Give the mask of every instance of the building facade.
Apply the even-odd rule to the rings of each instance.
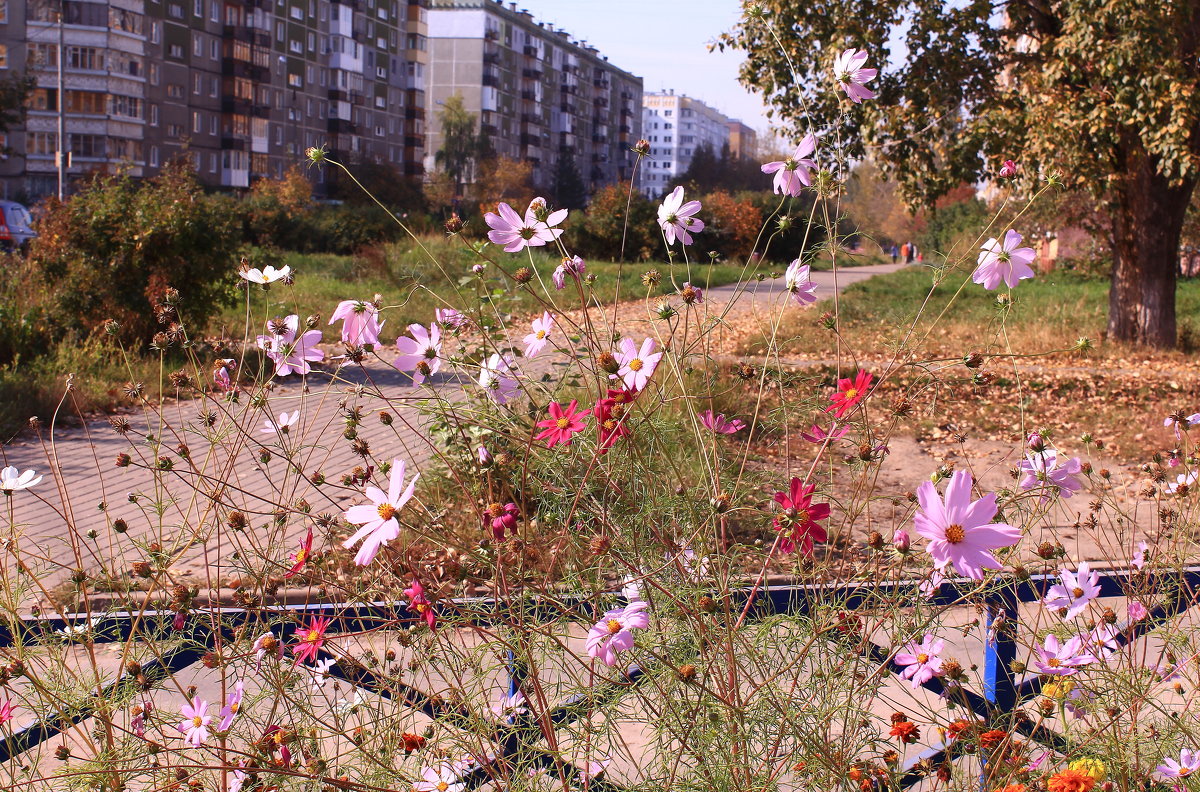
[[[465,108],[479,118],[479,129],[497,155],[530,162],[538,189],[552,190],[560,157],[572,157],[587,190],[631,178],[635,156],[630,149],[641,135],[642,79],[611,65],[595,48],[571,38],[567,33],[536,21],[528,12],[495,0],[432,0],[429,15],[430,56],[427,110],[428,134],[425,165],[431,171],[443,141],[437,115],[442,104],[453,95],[461,95]]]
[[[705,144],[710,145],[718,157],[730,140],[731,119],[701,101],[671,91],[644,94],[642,116],[643,137],[650,143],[650,155],[642,162],[638,175],[638,188],[647,196],[653,198],[660,196],[671,181],[688,170],[696,149]]]
[[[19,3],[0,1],[0,53],[7,68],[26,71],[36,79],[25,124],[8,135],[8,156],[0,165],[0,195],[29,201],[58,192],[60,150],[65,153],[67,187],[88,173],[124,171],[135,177],[154,177],[173,157],[187,156],[203,182],[213,187],[246,188],[257,178],[281,176],[292,165],[302,165],[307,147],[325,145],[344,162],[384,162],[411,176],[420,176],[424,152],[426,0],[35,0]],[[319,194],[325,189],[326,170],[309,170]],[[64,85],[60,119],[58,83]],[[65,133],[59,147],[59,124]]]
[[[739,120],[732,119],[728,122],[729,136],[728,140],[731,157],[754,159],[757,155],[757,131]]]

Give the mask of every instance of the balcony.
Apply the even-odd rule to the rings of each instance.
[[[404,146],[407,148],[423,148],[425,144],[424,137],[415,135],[406,135],[404,138]]]
[[[592,134],[592,142],[596,144],[608,144],[608,138],[606,135],[596,134]]]
[[[537,47],[533,45],[526,45],[523,50],[523,54],[527,57],[539,57],[539,51]]]
[[[602,107],[607,108],[609,105],[609,101],[607,97],[603,96],[596,96],[593,103],[597,107]]]
[[[422,107],[414,107],[410,106],[405,108],[404,117],[409,120],[418,119],[425,119],[425,109]]]
[[[358,125],[348,120],[337,118],[330,118],[328,121],[327,131],[333,134],[349,134],[356,135],[360,134],[360,129]]]
[[[632,101],[633,97],[632,93],[628,91],[621,91],[620,98],[624,101]]]
[[[573,103],[565,102],[560,105],[560,111],[564,113],[569,113],[574,114],[576,111],[576,107]]]
[[[521,120],[523,123],[541,126],[545,123],[544,119],[540,114],[528,113],[521,113]]]
[[[501,59],[500,52],[496,50],[489,51],[485,50],[483,57],[483,62],[486,64],[498,64]]]
[[[268,33],[259,29],[243,25],[224,25],[224,39],[248,42],[256,46],[267,48],[271,46],[270,37]]]
[[[247,149],[247,141],[243,138],[226,135],[221,138],[221,148],[224,150],[233,150],[242,151]]]
[[[619,126],[619,133],[622,135],[629,135],[632,131],[630,126],[624,124]]]
[[[499,133],[499,128],[493,124],[482,124],[480,128],[482,134],[493,137],[497,136]]]
[[[500,80],[498,75],[488,73],[484,73],[482,77],[482,83],[484,86],[495,87],[500,87]]]
[[[542,140],[541,136],[532,134],[522,134],[520,137],[520,144],[523,146],[527,146],[540,147],[542,144]]]
[[[270,82],[270,69],[250,62],[225,56],[222,60],[222,74],[227,77],[233,77],[249,79],[256,82]]]
[[[620,113],[622,117],[632,116],[634,113],[633,109],[629,107],[622,107]]]
[[[528,101],[540,101],[540,98],[535,91],[529,90],[523,90],[521,93],[521,99]]]
[[[560,85],[560,91],[564,94],[573,95],[577,95],[577,86],[564,83]]]
[[[594,87],[601,88],[607,90],[611,89],[611,82],[606,78],[598,78],[593,81]]]
[[[490,41],[499,41],[499,30],[490,28],[485,30],[484,36],[485,40]]]
[[[523,77],[528,80],[540,80],[544,74],[541,68],[525,68],[522,72]]]

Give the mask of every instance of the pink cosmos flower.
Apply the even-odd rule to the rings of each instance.
[[[513,371],[511,356],[494,353],[481,367],[478,383],[490,399],[500,405],[506,404],[516,393],[518,389],[518,383],[513,377],[509,376]]]
[[[915,689],[941,673],[941,660],[939,656],[944,648],[944,641],[926,633],[921,643],[911,642],[895,657],[895,663],[906,666],[899,676],[911,680],[911,687]]]
[[[578,256],[574,256],[570,258],[563,258],[562,262],[554,271],[551,277],[556,289],[561,290],[565,288],[566,284],[566,277],[569,275],[578,280],[586,271],[586,262]]]
[[[911,549],[911,539],[909,533],[902,528],[899,528],[894,531],[892,541],[893,546],[898,553],[905,554]]]
[[[1166,491],[1170,494],[1186,495],[1191,485],[1195,483],[1200,475],[1196,470],[1191,472],[1178,474],[1175,482],[1167,484]]]
[[[6,723],[12,720],[14,716],[14,706],[10,700],[5,700],[0,706],[0,724]]]
[[[461,772],[465,769],[458,762],[444,761],[436,765],[423,768],[421,776],[422,780],[417,782],[413,786],[413,792],[466,792],[466,783],[460,779]]]
[[[396,368],[402,371],[411,371],[414,386],[422,383],[430,376],[438,371],[441,365],[441,334],[439,325],[435,323],[427,329],[419,323],[409,324],[408,331],[411,337],[402,336],[397,339],[396,346],[400,354],[394,361]]]
[[[332,620],[327,617],[318,616],[311,619],[308,627],[298,627],[295,631],[294,635],[299,641],[291,647],[296,666],[303,661],[315,662],[323,645],[326,641],[325,633]]]
[[[1144,568],[1146,564],[1146,557],[1149,547],[1145,541],[1140,541],[1137,550],[1132,554],[1131,565],[1135,568],[1140,570]]]
[[[809,133],[801,141],[792,156],[783,161],[769,162],[761,166],[762,173],[774,173],[773,186],[775,194],[785,194],[795,197],[799,197],[804,186],[812,186],[812,171],[816,169],[816,163],[810,158],[816,147],[817,139],[813,133]]]
[[[145,738],[145,727],[146,719],[153,711],[153,704],[151,700],[147,699],[140,705],[136,705],[131,709],[132,715],[130,722],[130,728],[138,738]],[[0,714],[3,714],[3,707],[0,707]]]
[[[1039,673],[1057,676],[1071,676],[1078,673],[1079,668],[1095,662],[1096,658],[1086,652],[1081,639],[1078,635],[1062,644],[1054,634],[1048,634],[1045,639],[1042,647],[1035,647],[1038,657],[1033,663]]]
[[[497,502],[488,505],[483,512],[483,520],[485,525],[490,525],[495,541],[502,541],[507,533],[515,530],[520,516],[520,511],[516,504],[512,502],[501,504]]]
[[[545,429],[534,438],[547,441],[547,448],[553,448],[556,444],[570,445],[573,435],[584,430],[587,426],[582,418],[586,411],[577,411],[578,401],[573,399],[565,410],[559,403],[550,403],[548,407],[551,418],[537,422],[536,426]]]
[[[785,273],[785,287],[797,304],[802,305],[814,304],[817,300],[816,294],[817,285],[811,278],[810,265],[802,265],[799,257],[789,265]]]
[[[292,314],[283,319],[268,321],[268,335],[257,335],[257,346],[265,351],[268,357],[275,363],[277,376],[286,376],[292,373],[306,375],[311,372],[310,363],[324,360],[324,354],[317,346],[322,340],[321,330],[314,329],[299,333],[299,316]]]
[[[343,542],[343,547],[348,549],[362,540],[362,545],[355,556],[355,563],[361,567],[371,563],[381,547],[399,535],[400,525],[395,516],[412,497],[420,473],[414,475],[405,488],[404,483],[406,464],[403,460],[395,459],[391,470],[388,493],[372,485],[366,488],[365,493],[372,503],[350,507],[343,515],[349,523],[362,526],[357,532]]]
[[[524,353],[525,357],[533,357],[542,351],[549,342],[549,334],[554,327],[555,323],[553,316],[548,312],[544,312],[542,317],[533,319],[531,327],[532,332],[524,337],[526,348]]]
[[[983,580],[983,569],[998,569],[1002,567],[989,551],[1017,544],[1021,537],[1020,529],[1007,524],[990,522],[998,510],[995,493],[989,494],[977,501],[971,502],[972,476],[967,471],[959,470],[954,473],[946,489],[944,502],[932,481],[926,481],[916,490],[920,508],[913,519],[917,533],[929,540],[928,551],[936,566],[941,568],[950,562],[958,573],[976,580]]]
[[[826,429],[820,425],[814,424],[808,432],[803,432],[800,436],[805,440],[811,443],[816,444],[824,443],[828,437],[830,442],[843,438],[849,431],[849,427],[845,426],[839,427],[835,424],[831,426],[831,431]]]
[[[631,649],[634,645],[634,636],[632,630],[649,628],[649,618],[646,612],[649,604],[644,601],[638,600],[629,603],[623,607],[607,611],[602,619],[591,628],[586,644],[587,654],[611,667],[617,664],[619,653]]]
[[[835,417],[840,419],[866,397],[874,376],[866,371],[859,370],[854,380],[846,378],[838,380],[838,390],[830,396],[832,403],[824,410],[827,412],[833,412]]]
[[[685,282],[678,292],[686,305],[694,305],[703,304],[704,300],[704,293],[703,289],[697,286],[693,286],[690,282]]]
[[[875,78],[878,73],[876,69],[863,68],[868,56],[867,52],[852,48],[846,50],[836,59],[833,70],[835,78],[840,87],[853,102],[859,103],[864,99],[871,99],[875,97],[875,93],[864,85]]]
[[[14,492],[30,488],[39,484],[43,480],[43,475],[35,475],[35,471],[31,469],[25,470],[22,474],[15,466],[7,466],[0,470],[0,490],[6,495],[11,496]]]
[[[1137,622],[1149,617],[1149,611],[1144,604],[1136,600],[1131,600],[1128,605],[1128,619],[1132,622]]]
[[[1057,450],[1047,449],[1037,453],[1031,453],[1020,463],[1020,471],[1026,475],[1019,483],[1022,488],[1028,490],[1043,488],[1042,503],[1047,502],[1056,493],[1063,498],[1068,498],[1082,488],[1082,483],[1077,477],[1082,473],[1082,461],[1077,457],[1072,458],[1059,467]]]
[[[564,230],[553,227],[564,221],[568,213],[566,209],[547,214],[545,200],[541,198],[535,198],[527,208],[524,219],[506,203],[502,202],[498,205],[499,215],[490,212],[485,215],[485,221],[492,230],[488,232],[488,237],[493,243],[504,246],[505,252],[516,252],[526,247],[543,246],[561,236]]]
[[[788,492],[776,492],[773,499],[785,510],[774,518],[773,524],[775,529],[783,534],[779,542],[780,551],[787,554],[795,552],[799,539],[801,552],[808,556],[813,555],[813,541],[827,542],[827,533],[820,521],[827,520],[830,514],[830,506],[826,503],[812,504],[812,496],[815,491],[815,485],[806,486],[799,477],[791,477]]]
[[[226,392],[233,389],[234,386],[231,374],[237,367],[237,360],[230,358],[228,359],[217,359],[214,363],[212,376],[215,389],[221,392]]]
[[[1115,626],[1107,623],[1101,622],[1088,632],[1080,634],[1081,646],[1091,652],[1097,658],[1104,657],[1120,648],[1120,644],[1118,640],[1120,633]]]
[[[995,291],[1003,281],[1009,288],[1015,288],[1020,280],[1034,277],[1035,273],[1030,266],[1036,255],[1035,251],[1028,247],[1018,247],[1024,239],[1020,234],[1011,229],[1006,232],[1003,243],[992,237],[985,242],[978,258],[977,267],[972,277],[973,282],[980,284],[986,289]]]
[[[185,719],[177,725],[178,731],[185,735],[185,741],[194,747],[199,748],[209,736],[208,728],[213,718],[207,714],[208,704],[197,696],[190,703],[185,703],[181,708],[181,713]]]
[[[280,413],[276,421],[269,418],[264,419],[264,426],[259,432],[263,434],[288,434],[290,427],[296,423],[300,416],[300,410],[298,409],[289,414],[285,411]]]
[[[726,416],[722,414],[714,416],[713,410],[707,410],[699,414],[702,425],[711,431],[718,434],[733,434],[745,428],[745,423],[738,419],[726,420]]]
[[[477,449],[477,459],[480,466],[487,467],[492,461],[493,457],[486,447],[481,445]]]
[[[252,645],[252,651],[254,651],[256,656],[256,672],[261,666],[262,661],[268,653],[274,653],[277,659],[283,659],[284,649],[283,643],[276,638],[272,632],[269,631],[259,636]]]
[[[1089,603],[1100,594],[1099,575],[1090,569],[1086,561],[1080,563],[1078,571],[1074,573],[1064,568],[1060,570],[1061,582],[1051,587],[1043,601],[1045,607],[1055,610],[1066,609],[1063,619],[1072,619],[1084,611]]]
[[[1000,178],[1012,178],[1016,176],[1017,172],[1017,164],[1012,160],[1004,160],[998,174]]]
[[[340,302],[329,320],[330,325],[339,320],[343,321],[341,339],[345,345],[362,346],[369,344],[374,346],[380,343],[379,334],[384,323],[379,321],[379,309],[374,303],[364,301],[346,300]]]
[[[614,355],[621,366],[614,378],[620,378],[628,390],[639,391],[644,390],[664,353],[655,352],[656,342],[651,338],[645,338],[639,350],[632,338],[626,337],[622,339],[621,350]]]
[[[303,568],[311,555],[312,547],[314,536],[310,528],[298,551],[290,555],[294,565],[282,576],[286,579],[293,577],[299,573]]]
[[[439,308],[435,310],[435,319],[437,323],[443,327],[453,330],[457,329],[467,324],[468,320],[466,316],[457,310],[450,308]]]
[[[1182,749],[1178,761],[1170,757],[1164,758],[1163,762],[1155,768],[1158,773],[1167,778],[1187,778],[1200,769],[1200,755],[1190,749]]]
[[[658,210],[658,222],[664,233],[668,244],[674,244],[677,239],[684,245],[690,245],[693,241],[691,233],[700,233],[706,225],[694,215],[702,208],[700,202],[695,200],[684,203],[684,187],[678,186],[664,200]]]
[[[417,614],[428,626],[432,630],[436,629],[437,617],[430,601],[426,598],[423,587],[418,580],[414,578],[411,585],[402,592],[408,599],[408,608]]]
[[[525,695],[519,690],[509,694],[504,692],[497,703],[492,705],[491,710],[497,717],[509,722],[513,719],[528,712]]]
[[[244,695],[244,687],[243,682],[239,680],[235,684],[233,690],[228,694],[225,707],[220,712],[221,720],[218,726],[218,731],[227,731],[230,727],[234,719],[239,712]]]

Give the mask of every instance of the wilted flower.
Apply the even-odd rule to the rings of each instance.
[[[868,56],[867,52],[852,48],[842,52],[835,62],[833,71],[835,79],[841,88],[853,102],[859,103],[864,99],[871,99],[875,97],[875,93],[864,85],[875,78],[878,73],[876,69],[863,68]]]
[[[1013,178],[1017,173],[1017,164],[1012,160],[1004,160],[998,174],[1000,178]]]
[[[529,710],[526,706],[526,696],[518,689],[516,692],[502,694],[498,702],[492,705],[491,711],[499,718],[507,720],[524,714]]]
[[[1036,255],[1035,251],[1028,247],[1018,247],[1023,239],[1020,234],[1011,229],[1006,232],[1003,243],[992,237],[986,241],[979,255],[977,267],[972,277],[973,282],[982,285],[985,289],[994,290],[1003,282],[1010,288],[1015,288],[1021,279],[1033,278],[1035,274],[1030,265]]]
[[[804,186],[812,186],[812,172],[818,165],[810,158],[816,147],[817,139],[813,133],[809,133],[801,141],[792,156],[783,161],[769,162],[761,166],[762,173],[774,173],[773,186],[775,194],[785,194],[795,197],[800,195]]]
[[[426,598],[423,587],[418,580],[414,578],[410,586],[404,590],[404,594],[408,599],[408,608],[414,612],[424,621],[431,630],[436,629],[437,617],[430,601]]]
[[[302,570],[311,555],[312,546],[314,538],[311,528],[307,533],[306,536],[297,552],[291,555],[293,563],[292,567],[283,576],[285,579],[293,577]]]
[[[465,325],[468,321],[467,317],[460,312],[452,308],[439,308],[435,310],[435,319],[437,323],[446,328],[452,329],[456,329]]]
[[[1200,475],[1196,470],[1191,472],[1178,474],[1175,482],[1167,484],[1166,491],[1170,494],[1185,494],[1193,483],[1195,483]]]
[[[684,203],[684,187],[678,186],[664,200],[658,210],[658,222],[664,233],[668,244],[674,244],[677,238],[683,245],[690,245],[693,241],[691,233],[697,233],[703,230],[705,226],[703,222],[694,216],[701,208],[701,203],[695,200]]]
[[[406,464],[403,460],[395,459],[391,472],[388,493],[374,486],[367,487],[365,493],[372,503],[368,505],[353,506],[343,514],[349,523],[362,526],[359,530],[342,544],[348,549],[362,540],[362,544],[355,557],[355,564],[362,566],[370,564],[381,547],[399,535],[400,526],[395,516],[412,497],[420,474],[414,475],[405,488],[404,481]]]
[[[615,666],[618,660],[617,654],[632,648],[635,644],[632,630],[649,628],[649,617],[645,611],[649,606],[645,601],[637,600],[629,603],[622,608],[607,611],[602,619],[591,628],[586,644],[587,653],[609,666]]]
[[[231,358],[229,359],[218,359],[214,362],[212,375],[214,386],[217,390],[223,392],[233,389],[233,382],[231,374],[237,367],[237,361]]]
[[[553,272],[551,278],[557,290],[561,290],[565,288],[567,275],[571,275],[577,279],[583,275],[586,270],[586,264],[584,260],[578,256],[574,256],[570,258],[563,258],[562,262]]]

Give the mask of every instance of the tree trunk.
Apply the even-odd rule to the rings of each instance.
[[[1113,265],[1109,302],[1108,339],[1162,348],[1172,348],[1177,342],[1175,295],[1182,225],[1196,181],[1188,178],[1182,185],[1171,186],[1169,180],[1157,172],[1155,160],[1140,151],[1128,157],[1124,175],[1115,189],[1112,209]]]

